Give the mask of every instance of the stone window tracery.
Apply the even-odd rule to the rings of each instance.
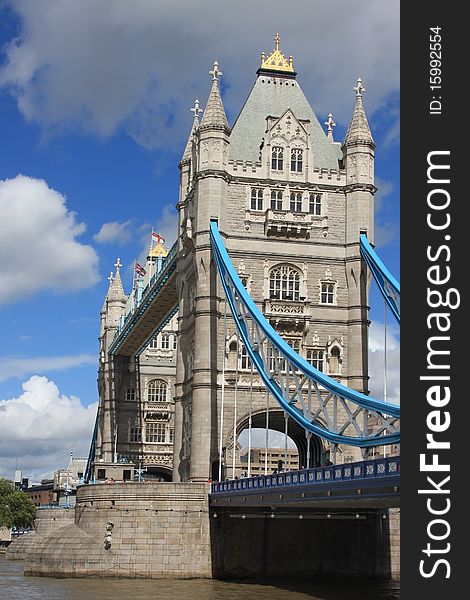
[[[153,443],[161,443],[165,442],[166,428],[165,423],[148,423],[146,426],[146,442]]]
[[[269,296],[271,300],[283,300],[300,301],[300,272],[289,265],[282,265],[271,269],[269,279]]]
[[[284,167],[283,165],[284,161],[284,148],[281,146],[275,146],[272,148],[271,159],[271,168],[274,170],[282,171]]]
[[[283,194],[282,190],[272,190],[271,193],[271,208],[272,210],[279,211],[283,209]]]
[[[260,188],[252,188],[251,193],[251,210],[257,210],[262,211],[263,209],[263,190]]]
[[[315,193],[310,193],[309,196],[309,210],[310,214],[316,215],[318,216],[322,214],[322,198],[321,194]]]
[[[307,349],[306,358],[307,362],[308,362],[315,368],[320,371],[324,372],[324,350],[310,348],[312,349]]]
[[[167,400],[168,385],[166,381],[157,379],[153,379],[155,380],[150,381],[147,388],[147,400],[150,402],[166,402]]]
[[[302,212],[302,192],[291,192],[290,197],[290,211],[293,212]]]
[[[291,151],[291,172],[301,173],[303,169],[303,150],[299,148],[293,148]]]
[[[134,386],[131,386],[131,385],[126,388],[126,401],[135,401],[136,397],[135,390]]]
[[[335,304],[335,283],[329,282],[321,282],[321,291],[320,300],[321,304]]]

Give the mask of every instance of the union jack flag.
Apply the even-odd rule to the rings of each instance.
[[[146,271],[140,264],[136,262],[135,265],[135,271],[137,275],[141,276],[145,276],[146,272]]]

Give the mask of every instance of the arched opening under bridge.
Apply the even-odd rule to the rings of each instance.
[[[270,473],[277,461],[282,460],[282,468],[295,468],[290,463],[294,462],[295,454],[292,450],[296,448],[298,460],[296,468],[303,468],[323,465],[328,458],[328,452],[324,442],[319,437],[312,434],[309,443],[304,429],[290,417],[287,421],[287,446],[289,453],[285,456],[285,444],[286,424],[284,411],[280,409],[269,409],[268,430],[269,434],[268,443]],[[266,434],[266,409],[252,413],[252,439],[251,448],[261,449],[264,458],[266,444],[265,440]],[[237,441],[243,450],[248,448],[249,415],[245,415],[239,422],[237,429]]]

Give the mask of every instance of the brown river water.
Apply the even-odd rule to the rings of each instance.
[[[0,600],[192,600],[387,600],[399,600],[399,586],[395,583],[367,580],[315,582],[316,581],[253,582],[202,580],[154,580],[64,579],[29,577],[23,577],[23,563],[19,561],[8,561],[0,554]]]

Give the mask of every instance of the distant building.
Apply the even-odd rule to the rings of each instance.
[[[40,484],[33,485],[25,490],[24,489],[25,493],[29,496],[33,503],[37,507],[47,505],[55,504],[57,500],[56,492],[55,494],[54,489],[54,479],[43,479]]]
[[[87,462],[87,458],[82,458],[71,456],[69,463],[66,469],[60,469],[54,472],[54,490],[56,494],[58,505],[73,506],[75,503],[75,499],[76,489],[79,484],[83,483],[83,479]]]

